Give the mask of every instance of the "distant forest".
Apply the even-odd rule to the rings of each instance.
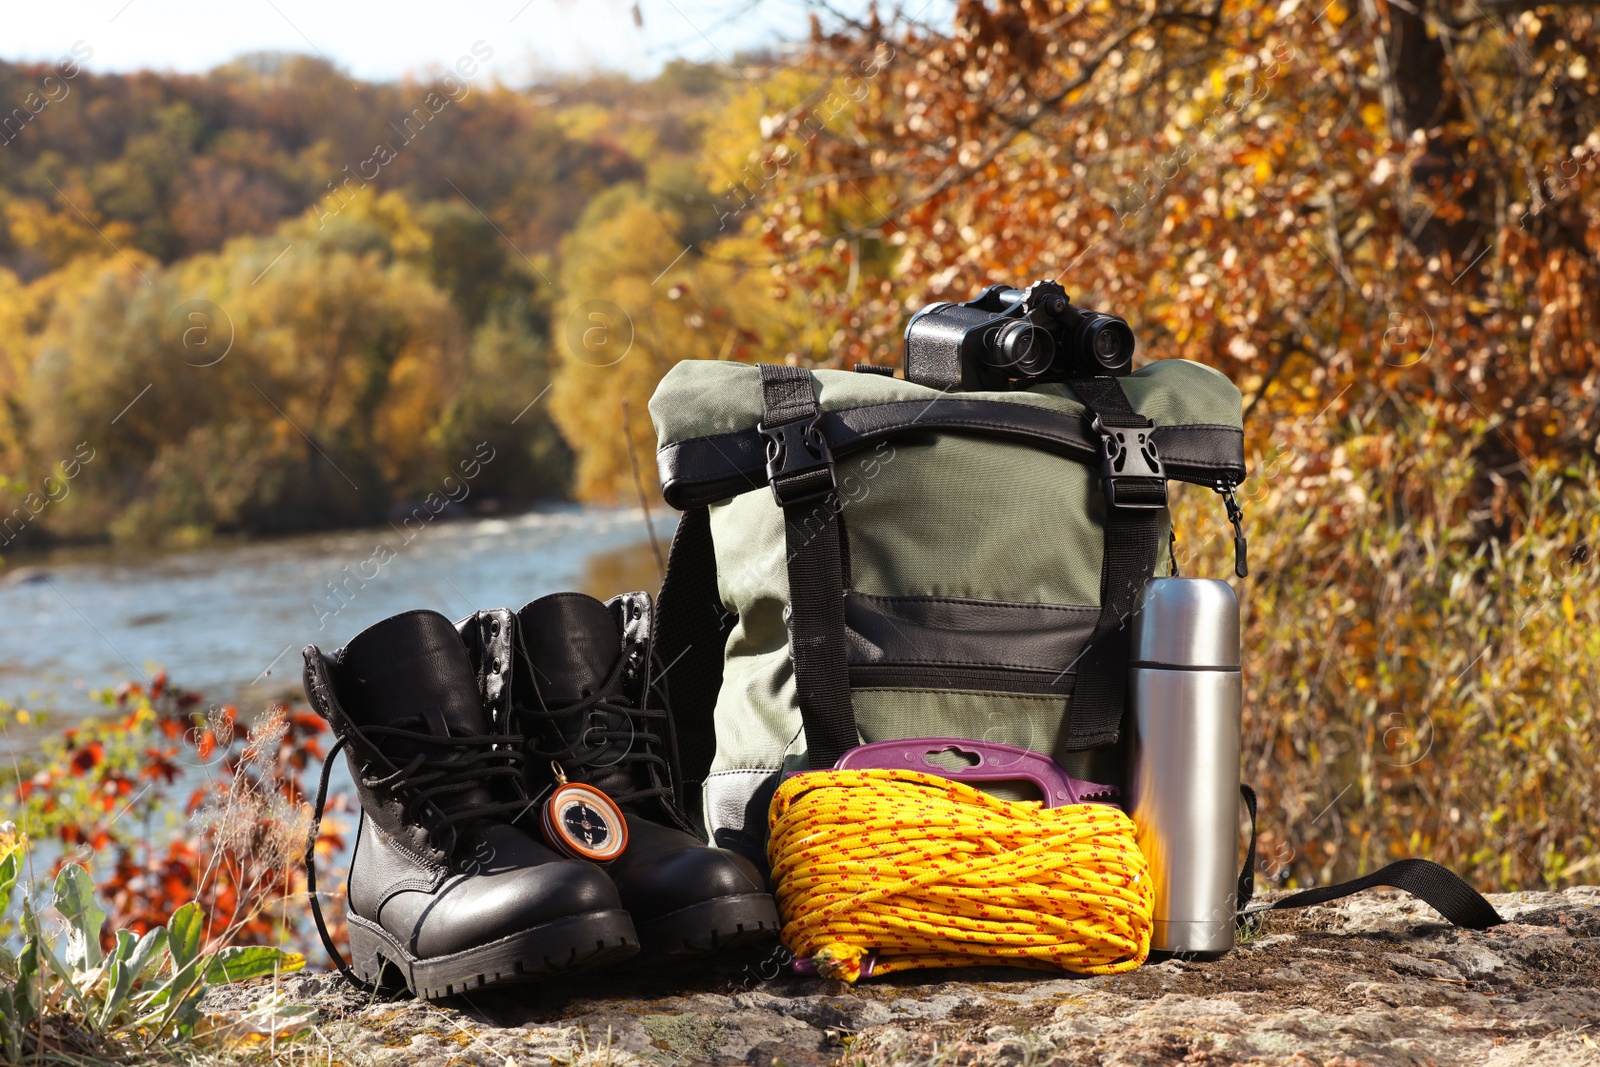
[[[656,203],[676,231],[715,230],[709,175],[697,161],[701,122],[729,75],[679,62],[648,82],[601,76],[517,92],[492,83],[484,71],[490,50],[481,44],[441,75],[397,84],[355,83],[322,60],[287,54],[250,55],[203,75],[92,75],[73,54],[53,64],[0,64],[0,552],[64,540],[197,540],[216,532],[275,532],[373,522],[436,494],[464,462],[477,476],[447,494],[467,511],[506,508],[572,492],[573,453],[551,420],[552,317],[560,301],[561,246],[603,192],[619,202]],[[643,404],[639,439],[649,441]]]
[[[469,459],[482,465],[457,508],[513,507],[549,495],[625,501],[653,484],[647,400],[666,368],[687,357],[817,365],[896,364],[907,312],[933,299],[964,299],[992,282],[1060,278],[1078,303],[1124,314],[1139,336],[1139,360],[1182,356],[1222,369],[1245,391],[1248,440],[1263,493],[1287,488],[1280,474],[1332,479],[1353,452],[1377,440],[1408,470],[1395,434],[1417,432],[1467,458],[1470,475],[1447,511],[1468,521],[1475,539],[1512,537],[1524,522],[1523,490],[1534,469],[1589,470],[1600,439],[1600,21],[1595,5],[1276,3],[974,3],[943,24],[833,13],[794,51],[709,67],[675,62],[649,81],[614,75],[513,90],[493,83],[481,43],[429,78],[369,85],[301,55],[251,55],[201,76],[89,74],[87,54],[0,69],[0,548],[55,539],[178,540],[373,522],[433,493]],[[1424,510],[1409,490],[1392,517],[1403,524]]]

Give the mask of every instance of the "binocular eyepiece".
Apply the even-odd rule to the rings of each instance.
[[[1003,285],[992,285],[975,299],[962,303],[932,303],[917,313],[906,327],[905,376],[910,380],[942,389],[1004,389],[1091,376],[1122,376],[1130,372],[1135,343],[1134,333],[1123,318],[1074,306],[1061,285],[1041,280],[1022,290]]]

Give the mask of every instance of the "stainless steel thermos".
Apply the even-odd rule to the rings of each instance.
[[[1150,866],[1155,892],[1154,951],[1219,955],[1233,948],[1238,867],[1240,743],[1242,697],[1238,599],[1224,580],[1159,577],[1143,589],[1130,655],[1130,694],[1134,733],[1130,796],[1138,843]]]

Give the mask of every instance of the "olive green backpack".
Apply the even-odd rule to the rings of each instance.
[[[1222,373],[1175,359],[1155,362],[1124,378],[1092,378],[1005,392],[945,392],[865,368],[850,372],[706,361],[682,361],[665,376],[650,403],[664,499],[682,512],[658,606],[656,642],[671,699],[684,781],[704,784],[697,802],[714,843],[762,859],[767,804],[783,772],[827,767],[856,744],[908,737],[960,737],[1022,746],[1053,756],[1078,778],[1119,785],[1126,757],[1121,748],[1131,616],[1140,587],[1169,557],[1168,478],[1224,493],[1235,526],[1238,572],[1244,574],[1243,538],[1232,493],[1245,477],[1240,393]]]

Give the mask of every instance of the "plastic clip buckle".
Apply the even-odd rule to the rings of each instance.
[[[780,508],[810,503],[824,499],[835,491],[834,459],[820,427],[821,411],[814,416],[769,426],[761,424],[756,428],[766,442],[767,474],[775,498]]]
[[[1114,508],[1151,510],[1167,507],[1168,499],[1165,470],[1154,440],[1155,423],[1148,419],[1143,426],[1106,426],[1098,415],[1090,424],[1099,438],[1102,461],[1102,480],[1108,506]]]

